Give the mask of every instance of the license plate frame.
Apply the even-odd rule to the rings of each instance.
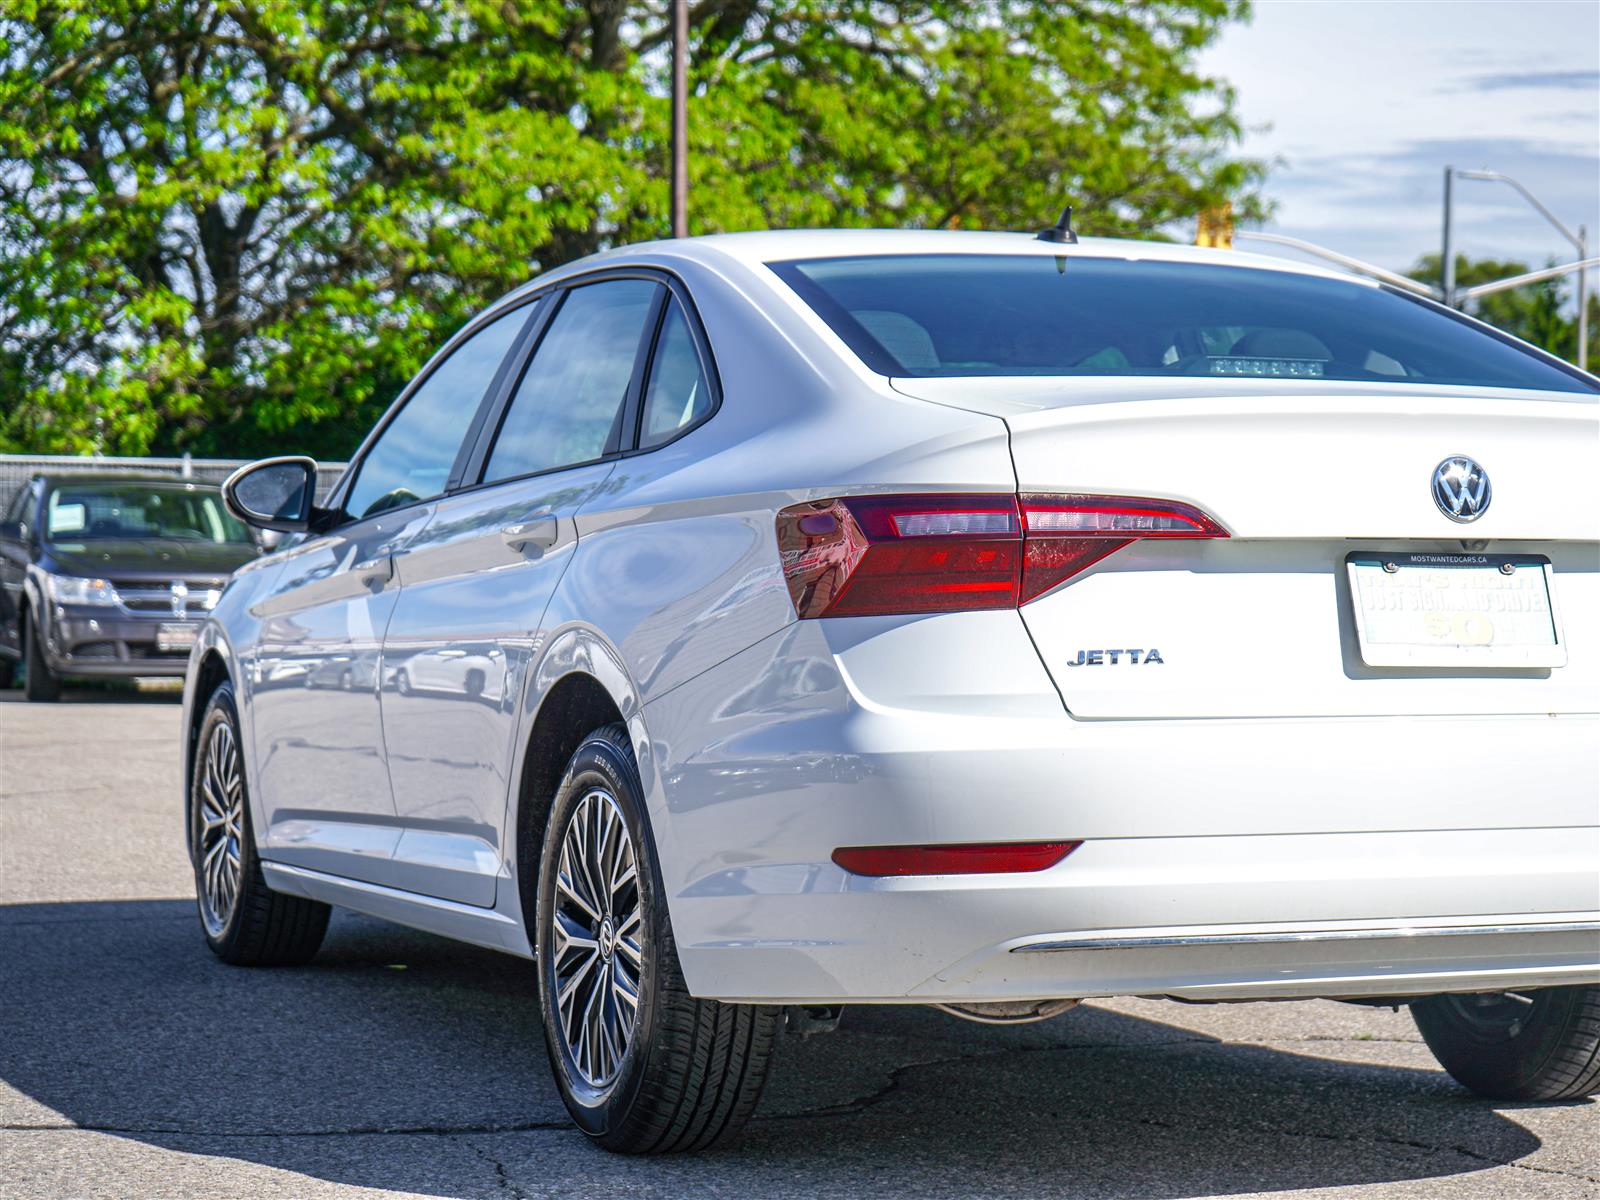
[[[199,622],[164,622],[158,625],[156,632],[156,645],[159,652],[188,651],[192,649],[198,636]]]
[[[1552,563],[1543,555],[1362,550],[1348,554],[1345,561],[1351,596],[1352,616],[1362,662],[1373,667],[1532,669],[1563,667],[1567,662],[1567,649],[1560,619]],[[1549,642],[1542,641],[1543,617],[1548,619]]]

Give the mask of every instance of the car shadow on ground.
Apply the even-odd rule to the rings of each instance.
[[[1086,1006],[1050,1022],[1015,1029],[971,1026],[927,1009],[851,1009],[837,1034],[786,1042],[761,1112],[740,1141],[711,1155],[650,1160],[610,1158],[571,1131],[547,1071],[529,963],[350,914],[337,914],[322,953],[307,968],[251,970],[223,966],[203,948],[191,900],[0,906],[0,1084],[0,1129],[84,1127],[174,1150],[271,1166],[334,1182],[451,1197],[486,1194],[497,1184],[558,1193],[583,1186],[675,1194],[793,1194],[1040,1195],[1164,1197],[1438,1179],[1515,1161],[1541,1146],[1534,1134],[1463,1093],[1437,1072],[1336,1061],[1214,1039],[1183,1028]]]

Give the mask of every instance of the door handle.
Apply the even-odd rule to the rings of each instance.
[[[530,546],[547,549],[555,545],[559,535],[559,525],[557,517],[552,514],[544,514],[501,528],[501,538],[507,547],[518,551]]]
[[[356,563],[352,569],[352,573],[361,584],[368,587],[387,583],[393,578],[394,566],[392,555],[381,557]]]

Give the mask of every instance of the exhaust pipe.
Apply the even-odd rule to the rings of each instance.
[[[1017,1025],[1046,1020],[1066,1012],[1081,1003],[1076,999],[1054,999],[1050,1000],[1011,1002],[987,1002],[956,1004],[936,1004],[932,1006],[950,1015],[975,1023],[991,1025]]]

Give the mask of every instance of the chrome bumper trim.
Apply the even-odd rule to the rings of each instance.
[[[1104,950],[1136,950],[1165,948],[1403,939],[1427,937],[1488,936],[1516,933],[1600,933],[1600,921],[1554,923],[1528,923],[1497,925],[1408,926],[1375,928],[1137,937],[1085,938],[1056,939],[1026,943],[1012,948],[1010,953],[1039,953]]]

